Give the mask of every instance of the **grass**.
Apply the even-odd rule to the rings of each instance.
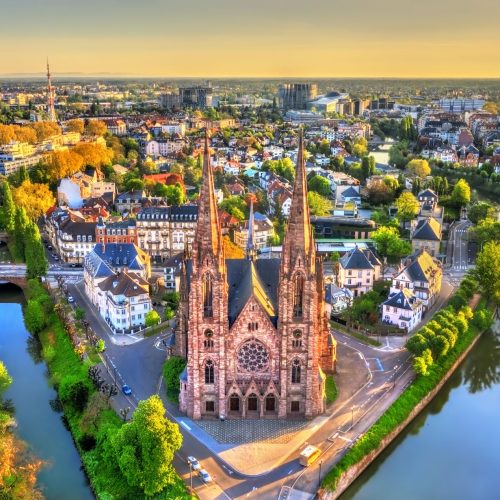
[[[331,322],[332,328],[336,329],[349,336],[358,340],[363,343],[367,345],[375,346],[376,347],[381,346],[381,343],[376,340],[369,337],[363,334],[349,329],[345,326],[335,322]]]
[[[354,445],[341,459],[332,470],[328,473],[323,482],[323,488],[334,491],[341,475],[351,467],[359,462],[367,455],[379,447],[383,439],[387,436],[398,426],[405,421],[419,402],[432,391],[447,373],[458,358],[472,342],[479,332],[473,324],[469,323],[469,327],[464,334],[459,336],[454,347],[450,350],[448,355],[441,361],[432,365],[427,376],[418,376],[411,384],[383,414],[377,421]]]
[[[337,399],[338,395],[338,390],[335,383],[333,375],[327,375],[326,377],[325,386],[326,400],[326,404],[328,405],[332,403]]]
[[[130,486],[114,460],[110,459],[110,451],[109,436],[117,431],[124,423],[109,406],[99,413],[90,427],[84,427],[83,420],[86,410],[82,414],[65,404],[64,414],[94,492],[97,498],[109,500],[114,499],[145,499],[143,492],[137,488]],[[91,392],[96,393],[88,377],[88,363],[82,363],[79,356],[75,352],[72,344],[59,317],[53,312],[49,316],[48,327],[38,335],[42,345],[44,358],[48,367],[52,381],[57,389],[62,380],[68,376],[76,377],[91,387]],[[174,500],[189,499],[194,498],[187,493],[184,483],[179,476],[173,474],[174,482],[161,493],[149,498]],[[45,300],[49,297],[47,292],[35,280],[30,280],[27,291],[27,297],[37,296],[39,300]],[[81,435],[91,433],[96,439],[96,447],[88,451],[83,450],[79,442]]]

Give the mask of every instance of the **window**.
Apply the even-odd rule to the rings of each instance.
[[[208,412],[214,412],[215,410],[215,402],[213,401],[206,401],[205,406],[205,411]]]
[[[298,348],[302,347],[302,331],[298,329],[293,332],[292,347],[294,348]]]
[[[212,360],[207,360],[205,364],[205,384],[213,384],[214,382],[214,365]]]
[[[304,284],[304,279],[303,275],[299,273],[295,276],[294,280],[293,289],[293,317],[297,318],[302,317],[303,311],[303,306]]]
[[[213,349],[214,347],[213,332],[210,330],[206,330],[204,336],[205,334],[204,345],[205,349]]]
[[[251,331],[256,331],[258,328],[258,323],[256,322],[250,322],[252,323],[248,323],[248,330]]]
[[[300,402],[298,401],[292,401],[291,404],[291,410],[292,412],[296,412],[300,411]]]
[[[206,273],[203,280],[203,313],[205,318],[209,318],[213,317],[213,289],[212,278],[210,274]]]
[[[248,396],[247,401],[247,407],[248,411],[257,411],[258,407],[258,400],[256,395],[254,394],[252,394]]]
[[[295,384],[296,383],[300,383],[301,377],[301,369],[300,360],[295,358],[292,364],[291,381],[291,382]]]

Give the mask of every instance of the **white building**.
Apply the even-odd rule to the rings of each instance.
[[[423,304],[421,300],[416,297],[411,290],[405,288],[395,292],[391,293],[388,299],[383,303],[382,316],[383,323],[394,325],[409,332],[413,330],[420,322],[422,318],[423,308]]]
[[[338,279],[339,283],[339,287],[349,289],[355,298],[366,293],[373,289],[373,283],[380,278],[381,263],[369,248],[361,249],[357,246],[355,248],[343,255],[339,262],[339,274]]]

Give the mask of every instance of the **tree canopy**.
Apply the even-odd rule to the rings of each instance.
[[[423,178],[431,174],[431,169],[426,159],[413,159],[409,161],[406,167],[409,174],[412,174],[420,178]]]
[[[308,187],[309,191],[313,191],[321,195],[326,197],[331,195],[331,191],[330,182],[324,177],[320,175],[314,175],[308,182]]]
[[[410,243],[401,239],[398,230],[393,227],[382,226],[372,233],[370,237],[375,241],[377,252],[391,261],[395,262],[402,257],[411,253],[412,247]]]
[[[469,203],[471,198],[471,190],[469,185],[465,179],[459,179],[455,185],[452,191],[451,196],[451,201],[454,205],[458,207],[462,207]]]
[[[42,215],[47,212],[47,210],[55,205],[55,199],[47,184],[30,183],[32,182],[28,180],[22,183],[21,186],[14,190],[13,195],[14,200],[17,206],[24,208],[28,217],[33,220],[37,220]]]
[[[478,281],[481,288],[487,297],[494,302],[497,306],[500,305],[500,240],[495,241],[490,241],[485,244],[476,259],[476,265],[472,272],[473,277]]]
[[[329,215],[332,209],[332,205],[331,201],[315,192],[308,192],[308,202],[311,214],[313,215],[320,216]]]
[[[397,210],[397,214],[400,219],[407,221],[413,219],[419,212],[420,207],[418,201],[414,195],[410,191],[405,191],[396,199],[395,204]]]

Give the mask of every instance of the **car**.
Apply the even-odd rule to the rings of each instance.
[[[200,469],[198,472],[199,475],[203,482],[208,483],[212,482],[212,478],[208,472],[204,469]]]
[[[197,459],[193,456],[188,456],[187,459],[188,464],[190,464],[192,470],[197,471],[201,469],[201,465]]]
[[[76,264],[75,263],[71,263],[70,266],[72,268],[76,268]]]
[[[69,295],[67,300],[68,300],[69,303],[74,303],[75,301],[74,297],[70,295]]]
[[[124,384],[122,387],[122,390],[123,394],[127,395],[131,395],[132,394],[132,390],[131,389],[128,385]]]
[[[48,245],[47,248],[50,252],[53,248],[52,245]]]

